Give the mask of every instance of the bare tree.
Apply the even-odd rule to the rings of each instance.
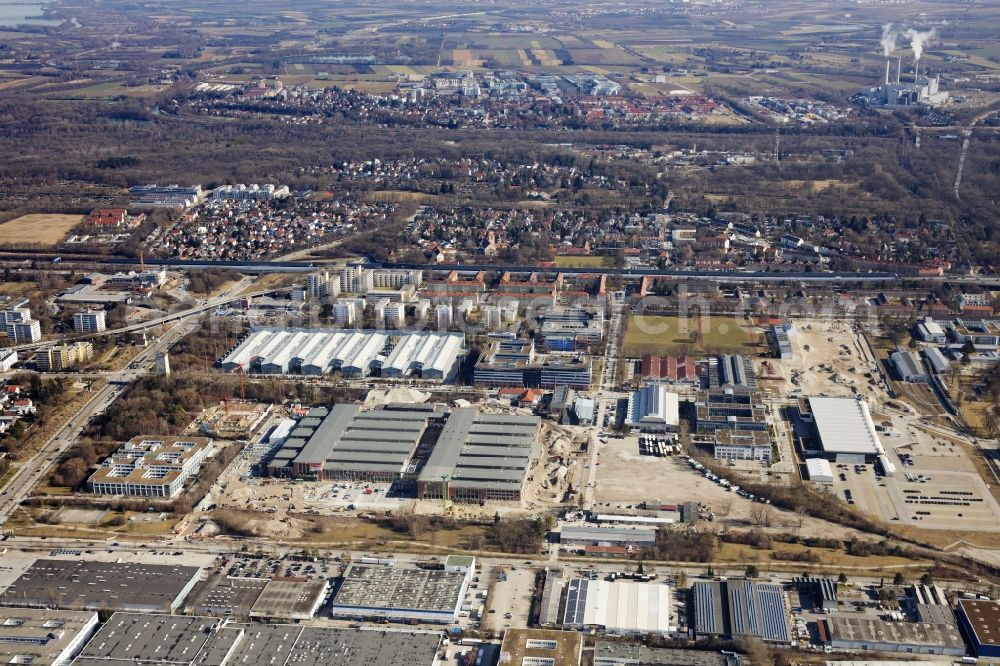
[[[759,505],[753,507],[750,512],[750,519],[753,524],[757,526],[766,527],[772,526],[774,519],[774,513],[771,507],[767,505]]]

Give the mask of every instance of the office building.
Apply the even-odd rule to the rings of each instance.
[[[383,620],[395,622],[452,623],[457,619],[471,578],[471,571],[459,572],[415,568],[351,563],[344,574],[343,580],[331,603],[331,613],[334,618],[350,618],[364,620]]]
[[[129,193],[132,198],[133,205],[144,207],[189,208],[200,202],[205,194],[199,185],[184,187],[176,185],[161,186],[155,185],[135,186],[129,188]]]
[[[18,361],[18,354],[16,350],[10,349],[4,349],[0,348],[0,372],[8,372]]]
[[[534,388],[542,387],[551,388],[563,386],[588,390],[592,381],[592,360],[590,356],[580,354],[569,357],[536,355],[532,342],[528,340],[513,339],[509,340],[497,340],[481,356],[474,369],[474,383],[478,386],[498,387],[503,386]]]
[[[783,327],[778,325],[772,325],[768,331],[768,339],[771,349],[772,357],[780,359],[787,360],[793,358],[793,350],[787,330]]]
[[[138,436],[126,443],[105,459],[87,481],[87,487],[90,492],[111,495],[127,495],[145,497],[175,497],[181,490],[185,482],[198,471],[202,463],[212,453],[212,439],[200,437],[181,438],[177,437],[148,437]]]
[[[766,409],[759,396],[756,392],[727,389],[716,389],[707,391],[698,391],[694,403],[695,430],[700,433],[706,433],[724,429],[740,431],[767,431]]]
[[[736,460],[754,460],[769,466],[772,456],[772,445],[768,432],[759,430],[747,431],[742,431],[726,429],[718,429],[713,432],[713,455],[714,459],[731,461]]]

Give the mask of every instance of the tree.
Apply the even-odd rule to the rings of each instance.
[[[841,584],[845,584],[848,582],[848,578],[846,574],[842,572],[841,572],[838,577],[838,582]]]
[[[769,527],[772,525],[774,517],[774,512],[770,506],[758,504],[751,509],[750,518],[754,525],[765,527]]]
[[[930,572],[926,572],[921,576],[920,581],[921,585],[924,585],[928,586],[934,583],[932,574]]]
[[[901,585],[905,584],[905,578],[902,572],[897,572],[894,576],[893,580],[893,584],[897,586],[901,586]]]
[[[746,567],[746,569],[744,573],[745,577],[753,579],[759,577],[759,570],[757,566],[753,564],[751,564]]]
[[[675,577],[675,588],[683,588],[687,586],[687,578],[686,573],[682,570],[677,573]]]

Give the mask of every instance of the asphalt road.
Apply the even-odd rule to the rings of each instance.
[[[71,448],[92,415],[103,413],[126,388],[125,384],[134,381],[147,373],[154,364],[157,356],[160,352],[166,351],[194,326],[194,317],[190,314],[188,319],[181,320],[158,340],[140,353],[125,370],[107,375],[109,383],[100,389],[42,446],[37,454],[28,460],[16,465],[13,478],[5,485],[0,493],[0,524],[6,524],[21,503],[42,479],[50,466]]]

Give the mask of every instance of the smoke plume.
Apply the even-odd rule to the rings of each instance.
[[[925,47],[936,40],[937,36],[936,30],[932,29],[927,31],[921,31],[911,28],[906,31],[905,36],[910,40],[910,44],[913,51],[915,60],[920,61]]]
[[[884,56],[888,58],[892,52],[896,50],[899,33],[895,26],[891,23],[887,23],[882,28],[881,44]]]

